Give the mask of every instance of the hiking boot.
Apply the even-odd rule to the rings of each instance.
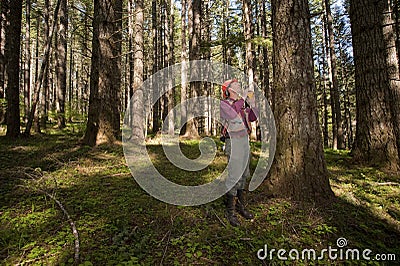
[[[236,209],[239,214],[246,219],[250,220],[254,218],[254,215],[248,211],[246,210],[245,205],[246,205],[244,195],[244,191],[242,190],[237,190],[237,196],[238,200],[236,203]]]
[[[227,219],[231,225],[235,227],[240,226],[240,223],[234,211],[235,209],[235,197],[231,195],[227,194],[226,197],[226,215]]]

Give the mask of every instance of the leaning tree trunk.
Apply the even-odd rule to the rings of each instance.
[[[400,144],[399,125],[400,121],[399,114],[399,92],[400,88],[394,29],[388,0],[381,0],[373,2],[366,0],[351,0],[350,5],[350,17],[352,29],[354,57],[355,61],[356,105],[356,134],[353,152],[354,158],[364,163],[385,165],[390,169],[399,170],[400,166],[399,160]]]
[[[333,194],[329,184],[328,175],[323,151],[322,140],[318,119],[312,55],[310,21],[310,14],[307,0],[272,0],[274,55],[274,77],[275,103],[274,114],[276,119],[277,135],[277,145],[276,152],[270,175],[266,182],[267,190],[274,196],[289,198],[300,201],[309,200],[321,201],[330,198]]]
[[[22,0],[13,0],[9,2],[9,9],[8,20],[9,24],[7,25],[6,36],[5,52],[7,63],[6,71],[7,75],[7,86],[6,90],[7,110],[7,130],[6,135],[11,138],[17,138],[20,134],[20,119],[19,96],[19,89],[20,85],[19,74],[20,46],[22,11]]]
[[[84,138],[84,143],[93,146],[102,143],[113,143],[120,137],[120,103],[119,98],[121,78],[121,69],[122,11],[122,1],[104,0],[94,1],[93,37],[92,44],[91,73],[90,86],[89,109],[87,126]]]
[[[40,101],[38,110],[37,114],[39,119],[37,120],[38,124],[35,128],[40,129],[36,132],[40,133],[41,129],[46,129],[46,124],[48,120],[48,114],[47,105],[48,97],[50,90],[50,80],[49,73],[50,75],[51,55],[52,46],[51,44],[48,62],[44,71],[43,82],[43,88],[40,95]],[[45,0],[44,25],[44,35],[45,43],[52,43],[52,40],[50,40],[50,0]],[[56,26],[56,21],[54,21],[54,25]]]
[[[67,47],[66,32],[68,27],[67,8],[67,0],[61,0],[60,9],[58,30],[57,39],[56,60],[57,90],[56,88],[57,94],[56,106],[57,114],[57,123],[60,130],[66,126],[65,115],[65,102],[67,86]]]
[[[28,119],[24,134],[29,136],[33,122],[34,116],[38,102],[39,102],[40,90],[45,72],[46,67],[47,68],[49,60],[51,46],[52,38],[53,35],[55,30],[55,22],[57,21],[58,13],[60,5],[60,0],[57,0],[56,7],[55,7],[53,19],[51,29],[45,49],[42,63],[35,82],[35,88],[33,97],[32,102],[31,110],[30,110]]]

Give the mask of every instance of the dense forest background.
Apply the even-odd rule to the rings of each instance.
[[[124,2],[120,9],[102,11],[112,13],[118,20],[114,45],[119,58],[118,67],[114,70],[120,77],[117,90],[118,94],[118,110],[120,114],[126,109],[128,101],[133,94],[135,73],[137,72],[145,79],[157,71],[172,64],[194,59],[206,59],[225,63],[246,71],[251,71],[251,77],[273,103],[273,61],[271,11],[271,3],[263,1],[246,2],[236,1],[202,1],[198,7],[186,2],[153,1],[144,3],[140,28],[135,28],[138,2]],[[90,89],[94,5],[92,1],[53,1],[29,1],[20,3],[24,5],[22,10],[12,7],[14,12],[21,13],[21,33],[8,35],[14,40],[21,35],[19,45],[11,44],[8,53],[15,54],[19,49],[19,101],[21,122],[23,127],[28,123],[30,111],[34,109],[34,132],[42,132],[50,122],[57,122],[60,128],[65,127],[65,121],[85,122],[88,116]],[[347,3],[332,3],[324,1],[310,1],[311,33],[313,48],[314,71],[320,121],[325,147],[351,148],[354,140],[356,115],[355,106],[354,63]],[[153,116],[148,118],[147,131],[154,132],[160,131],[162,119],[168,111],[168,102],[175,104],[190,94],[186,83],[176,87],[173,95],[166,95],[154,109]],[[9,20],[8,1],[2,3],[2,66],[1,74],[2,122],[5,123],[5,109],[7,105],[5,98],[5,89],[7,84],[6,59],[6,28]],[[140,60],[144,62],[141,71],[135,70],[135,47],[139,34],[142,30],[143,53]],[[200,123],[197,130],[202,133],[216,133],[215,125]],[[204,86],[200,92],[218,96],[220,92],[219,86]],[[193,20],[192,12],[199,12],[198,22]]]
[[[234,66],[245,73],[250,87],[257,86],[268,100],[274,114],[277,132],[275,157],[269,174],[258,195],[302,202],[332,203],[338,194],[339,182],[356,182],[348,176],[355,169],[378,171],[372,185],[393,187],[386,200],[396,205],[387,212],[393,220],[386,231],[398,234],[399,213],[397,188],[400,168],[400,79],[399,65],[400,39],[399,1],[342,0],[275,0],[209,1],[123,0],[80,0],[3,0],[0,7],[0,126],[1,144],[9,155],[0,162],[4,168],[4,203],[18,198],[22,192],[10,192],[16,184],[12,177],[28,176],[37,181],[44,177],[61,178],[58,182],[66,182],[57,171],[81,166],[52,167],[48,160],[36,161],[29,155],[41,156],[46,150],[64,164],[75,158],[98,158],[93,153],[108,151],[118,156],[110,161],[117,164],[110,176],[119,176],[118,171],[126,173],[126,165],[122,171],[121,148],[112,146],[120,144],[124,112],[132,98],[133,125],[132,134],[135,140],[146,141],[149,150],[155,154],[163,153],[154,144],[163,127],[168,135],[177,130],[171,121],[164,121],[170,110],[187,99],[198,96],[220,97],[221,85],[204,82],[188,82],[185,77],[188,61],[208,60]],[[150,107],[154,92],[144,91],[141,84],[156,72],[177,63],[182,63],[181,82]],[[188,121],[180,132],[185,148],[198,145],[198,138],[206,136],[218,137],[221,126],[211,111],[209,117],[199,117]],[[9,255],[0,253],[0,258],[10,256],[13,263],[23,250],[33,252],[35,244],[26,237],[20,237],[26,248],[22,249],[14,242],[19,232],[11,231],[0,242],[8,247]],[[166,251],[172,240],[176,241],[173,249],[189,249],[171,228],[167,233],[157,231],[159,227],[142,231],[142,236],[155,229],[155,239],[169,239],[163,251],[157,259],[174,261]],[[123,223],[111,229],[115,248],[120,248],[137,237],[127,229],[130,225]],[[193,247],[179,263],[212,252],[205,246]],[[68,245],[75,251],[74,261],[67,256],[59,261],[79,262],[79,238],[74,234]],[[338,224],[326,225],[323,242],[336,235]],[[220,251],[217,257],[210,255],[203,262],[227,263]],[[191,108],[182,108],[177,121],[185,121],[190,116]],[[28,260],[42,260],[48,247],[41,246],[41,251]],[[268,202],[281,211],[292,203]],[[42,184],[34,190],[55,199]],[[12,213],[5,204],[0,211],[10,219]],[[169,213],[163,219],[182,210],[163,206]],[[252,147],[257,150],[259,138],[254,130]],[[82,164],[85,169],[100,167],[94,162]],[[60,201],[55,200],[72,223],[72,219]],[[241,239],[247,236],[239,233],[238,250],[242,253]],[[381,245],[392,252],[390,240]],[[65,149],[66,155],[59,155],[58,144]],[[301,216],[295,209],[293,224]],[[22,147],[30,147],[38,143],[34,152]],[[130,260],[135,262],[141,256],[136,253]],[[339,203],[341,212],[350,206]],[[96,261],[95,255],[86,255],[88,260]],[[127,257],[117,257],[115,261],[128,261]],[[139,254],[148,248],[141,243]],[[10,224],[4,223],[0,228],[9,229]],[[205,207],[207,216],[214,208]],[[365,179],[365,172],[354,175]],[[152,216],[160,214],[153,207]],[[93,223],[94,231],[102,226]],[[289,237],[291,244],[299,242]],[[25,202],[20,209],[28,208]],[[89,188],[89,183],[79,189]]]

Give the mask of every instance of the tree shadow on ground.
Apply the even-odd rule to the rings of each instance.
[[[382,253],[400,255],[400,236],[398,223],[373,211],[368,205],[362,205],[363,200],[353,201],[351,197],[339,196],[327,205],[304,204],[283,200],[266,198],[261,189],[249,194],[249,207],[256,215],[255,221],[244,221],[241,217],[242,226],[238,228],[229,227],[225,219],[222,199],[197,207],[184,207],[174,206],[158,201],[142,190],[134,180],[124,162],[121,146],[101,146],[94,149],[79,145],[79,139],[60,136],[43,136],[28,142],[10,144],[0,138],[0,148],[10,154],[5,161],[1,161],[2,171],[1,184],[2,196],[0,210],[2,214],[0,227],[4,233],[0,238],[0,244],[5,247],[0,254],[0,258],[12,263],[35,262],[45,264],[72,264],[74,254],[74,240],[69,223],[53,201],[39,192],[15,186],[22,183],[17,179],[27,177],[10,175],[10,170],[20,167],[39,167],[50,176],[43,181],[56,179],[57,187],[51,182],[43,182],[43,188],[48,188],[63,205],[75,222],[79,232],[81,262],[89,261],[95,264],[142,263],[147,265],[162,264],[166,265],[181,264],[225,265],[230,264],[256,265],[263,264],[280,265],[285,263],[277,259],[262,262],[257,257],[257,251],[266,244],[274,248],[313,248],[320,250],[329,246],[335,248],[337,239],[343,236],[347,241],[347,248],[371,249],[373,254]],[[333,172],[332,180],[336,179],[334,186],[342,187],[349,183],[359,186],[356,179],[341,179],[341,175],[352,170],[339,164],[337,173]],[[344,264],[343,260],[330,260],[326,258],[321,264]],[[161,154],[154,163],[162,168],[166,159]],[[180,181],[185,184],[193,181],[192,175],[183,175]],[[162,148],[156,145],[148,150],[159,154]],[[163,170],[173,175],[177,171],[164,166]],[[314,263],[305,260],[294,263],[300,265],[308,265]],[[222,157],[216,165],[216,169],[224,168]],[[343,157],[338,156],[336,162],[328,161],[336,166]],[[49,156],[60,163],[50,165]],[[195,146],[188,145],[184,148],[197,150]],[[203,173],[195,180],[202,182]],[[354,264],[366,262],[350,261]],[[49,157],[42,156],[46,151]]]

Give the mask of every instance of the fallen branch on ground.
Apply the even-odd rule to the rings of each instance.
[[[74,238],[74,264],[79,266],[80,248],[79,234],[74,221],[72,219],[70,215],[63,205],[55,196],[40,188],[36,187],[30,187],[22,185],[17,185],[20,187],[30,190],[32,189],[43,194],[44,194],[53,200],[59,207],[67,218],[67,220],[70,224]],[[29,173],[25,173],[26,177],[27,176],[37,183],[38,181],[35,177],[35,176]],[[43,175],[39,177],[42,179]]]

